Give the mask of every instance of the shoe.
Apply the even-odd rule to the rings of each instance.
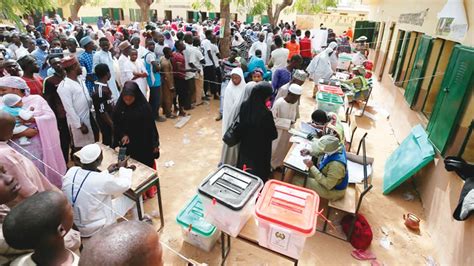
[[[217,95],[214,95],[213,99],[215,100],[219,100],[221,98]]]
[[[209,101],[210,99],[210,97],[209,96],[206,96],[202,97],[202,100],[205,101]]]
[[[222,114],[218,114],[220,115],[216,117],[215,120],[218,121],[222,120],[223,116],[222,118]]]
[[[167,117],[165,118],[170,119],[175,119],[178,117],[174,114],[170,114],[165,116]]]
[[[167,119],[166,118],[162,116],[158,116],[156,120],[158,122],[165,122]]]

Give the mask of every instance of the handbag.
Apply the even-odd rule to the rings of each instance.
[[[240,143],[241,139],[241,128],[240,124],[238,120],[238,115],[234,120],[230,127],[227,129],[223,137],[223,139],[224,143],[231,147],[235,146],[236,144]]]

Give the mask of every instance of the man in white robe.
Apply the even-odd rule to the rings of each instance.
[[[290,129],[299,117],[299,107],[298,102],[302,92],[302,86],[295,84],[289,86],[287,95],[276,100],[272,108],[273,115],[278,134],[278,137],[272,142],[272,156],[271,165],[273,169],[281,167],[286,156],[291,146],[289,141],[291,136],[289,132]]]
[[[260,50],[262,52],[262,56],[261,57],[264,61],[265,65],[266,64],[267,54],[267,44],[265,41],[265,35],[264,33],[260,33],[259,36],[259,41],[253,43],[249,51],[249,58],[253,56],[255,56],[255,52],[258,50]]]
[[[313,80],[314,84],[313,94],[313,98],[315,98],[318,84],[320,79],[329,79],[334,73],[332,69],[331,64],[330,57],[334,51],[328,47],[321,53],[314,57],[306,69],[310,76],[309,77]]]
[[[99,46],[101,50],[96,52],[93,57],[93,66],[94,70],[98,64],[106,64],[109,68],[111,76],[107,84],[110,89],[112,93],[112,100],[116,103],[120,95],[117,86],[114,68],[114,62],[113,57],[110,51],[109,52],[110,46],[110,41],[104,37],[99,39]]]
[[[72,205],[74,212],[74,223],[78,228],[82,237],[90,237],[106,226],[114,224],[118,218],[123,217],[127,212],[135,206],[135,202],[122,194],[131,188],[133,170],[126,167],[126,160],[113,164],[106,170],[101,172],[96,168],[102,163],[102,151],[99,145],[95,144],[90,144],[81,149],[78,154],[82,167],[74,167],[70,168],[64,177],[62,190]],[[118,178],[108,172],[119,171]]]
[[[122,41],[118,47],[120,49],[121,53],[121,54],[118,60],[118,63],[120,71],[120,81],[122,88],[126,82],[134,79],[134,72],[135,66],[131,60],[130,61],[129,55],[132,48],[132,45],[127,41]]]
[[[70,132],[72,136],[72,145],[74,149],[79,149],[87,145],[95,142],[93,131],[91,125],[91,120],[90,115],[92,103],[89,93],[83,80],[78,77],[83,73],[79,63],[75,57],[68,57],[62,60],[62,64],[66,72],[66,77],[58,86],[57,92],[60,98],[66,112],[66,117]]]

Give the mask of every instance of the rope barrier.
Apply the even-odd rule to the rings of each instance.
[[[8,143],[10,143],[14,145],[33,158],[42,164],[46,167],[47,167],[58,175],[64,178],[65,176],[56,171],[53,167],[50,166],[40,159],[36,157],[36,156],[13,141],[9,140]],[[84,188],[80,191],[83,191],[90,197],[106,208],[113,212],[117,217],[126,220],[124,221],[128,221],[130,220],[117,212],[111,207],[106,204],[105,204],[90,193],[85,189]],[[194,260],[188,258],[172,248],[167,244],[160,239],[160,242],[162,245],[173,253],[177,255],[181,258],[194,265],[197,264]]]

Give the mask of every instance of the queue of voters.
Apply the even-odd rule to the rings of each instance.
[[[183,18],[125,25],[101,16],[96,25],[63,19],[57,14],[53,19],[45,16],[39,24],[26,24],[0,30],[0,193],[2,213],[0,219],[0,255],[10,265],[171,265],[163,254],[171,250],[154,227],[157,217],[161,216],[161,230],[167,230],[163,223],[162,192],[169,188],[160,184],[162,166],[176,170],[186,162],[163,161],[163,151],[179,150],[192,155],[210,149],[218,150],[219,161],[201,157],[212,173],[199,186],[188,187],[185,180],[176,179],[173,183],[184,191],[194,189],[198,195],[178,215],[178,209],[166,207],[165,212],[173,212],[187,242],[209,252],[220,237],[223,264],[230,250],[230,238],[241,238],[242,227],[256,219],[258,238],[254,243],[297,263],[305,250],[305,241],[317,231],[317,220],[326,227],[336,228],[321,206],[337,206],[353,200],[355,187],[365,185],[354,216],[344,217],[339,227],[354,247],[353,257],[378,263],[368,249],[372,236],[368,222],[357,212],[371,177],[367,170],[374,160],[366,156],[365,135],[358,144],[354,139],[355,123],[351,108],[360,108],[363,115],[372,96],[374,67],[369,55],[371,45],[366,36],[354,36],[352,27],[338,33],[322,25],[317,29],[301,28],[294,23],[263,24],[232,21],[228,43],[223,40],[224,25],[218,18],[187,22]],[[182,128],[195,127],[203,121],[213,124],[218,140],[200,150],[191,149],[186,138],[182,144],[169,145],[170,136],[181,134]],[[354,181],[354,160],[360,163],[363,175],[359,181]],[[150,215],[148,210],[158,200],[160,215]],[[190,265],[205,265],[188,258],[180,255]],[[312,113],[300,112],[304,105]],[[216,228],[204,234],[206,228]],[[226,238],[229,242],[225,253]]]

